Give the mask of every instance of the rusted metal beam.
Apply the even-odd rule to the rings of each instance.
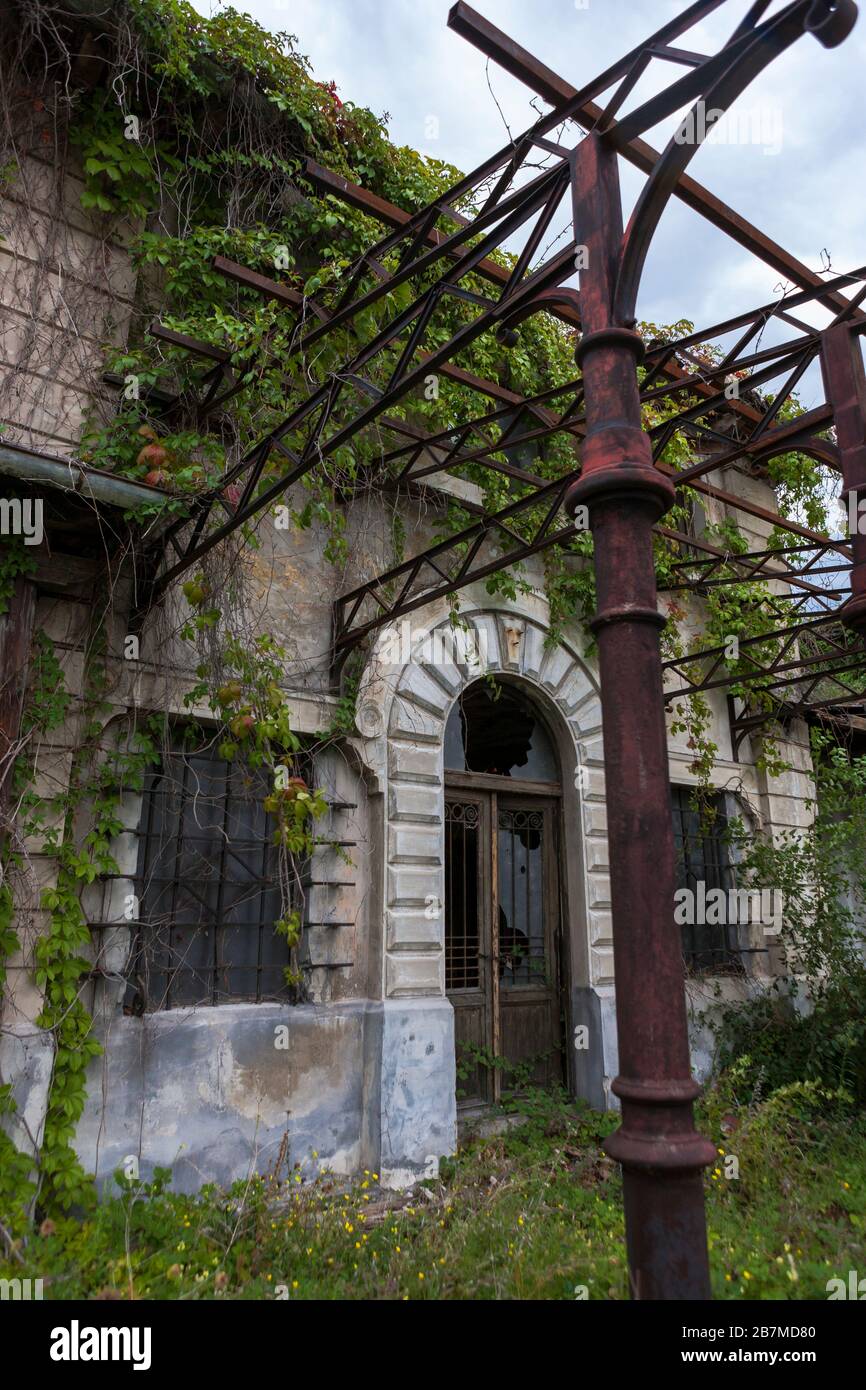
[[[222,258],[218,258],[217,265],[227,274],[244,284],[295,308],[300,307],[303,302],[302,297],[288,287]],[[400,225],[415,224],[419,219],[403,213],[371,195],[363,194],[361,190],[352,190],[343,179],[333,186],[338,186],[343,195],[354,199],[360,205],[366,202],[369,211],[381,216],[389,217]],[[449,255],[460,257],[460,248],[466,236],[466,219],[460,218],[463,231],[452,237],[446,237],[434,230],[429,212],[422,224],[423,235],[438,251],[447,246]],[[716,6],[700,6],[694,6],[685,16],[680,16],[673,26],[666,26],[666,31],[681,33],[694,21],[694,14],[707,12]],[[495,267],[495,262],[485,262],[485,258],[476,256],[472,263],[476,271],[483,265],[485,273],[507,284],[509,272],[503,268]],[[251,464],[255,475],[261,474],[265,456],[258,445],[246,461]],[[384,275],[378,289],[363,297],[362,304],[383,293],[396,282],[393,276]],[[204,408],[213,409],[240,389],[236,384],[226,393],[219,397],[212,391]],[[314,309],[321,321],[319,329],[313,333],[313,339],[328,328],[333,317],[316,304]],[[550,305],[554,312],[558,312],[564,303],[567,317],[571,315],[577,318],[576,311],[570,308],[567,296],[561,296]],[[520,206],[525,191],[521,194],[516,193],[495,211],[499,219],[511,201]],[[453,209],[444,199],[441,204],[434,205],[433,211],[457,218]],[[321,187],[327,185],[329,178],[326,170],[316,169],[310,171],[319,181]],[[705,382],[689,382],[690,389],[705,392],[711,390]],[[348,313],[354,313],[359,306],[343,307],[338,314],[344,317]],[[677,365],[672,369],[668,362],[665,368],[674,375],[685,375]],[[740,402],[733,402],[732,408],[748,412],[751,408]],[[413,264],[403,274],[418,270],[417,264]],[[629,64],[625,61],[619,66],[622,71],[627,71]],[[246,488],[244,501],[248,500],[251,490]],[[662,44],[663,40],[656,35],[653,42]],[[754,412],[760,423],[761,417],[759,412]],[[605,77],[608,81],[612,78],[609,72]],[[447,364],[441,363],[441,368],[445,371]],[[469,184],[473,175],[463,182]],[[279,441],[275,439],[274,446],[279,447]],[[171,573],[179,572],[176,565]],[[543,183],[546,176],[540,176]],[[420,331],[415,334],[420,339]],[[204,543],[209,544],[209,537]]]
[[[578,525],[554,526],[572,476],[567,475],[538,488],[492,515],[479,506],[470,508],[480,514],[477,522],[340,597],[335,604],[334,654],[340,659],[369,633],[447,593],[455,593],[463,587],[519,562],[554,544],[564,544],[580,532]],[[508,523],[537,507],[541,513],[529,536],[515,535]],[[511,543],[505,552],[488,559],[479,558],[485,541],[504,535]],[[420,590],[415,586],[425,570],[430,571],[430,583]],[[373,604],[375,616],[369,617],[364,604]]]
[[[749,582],[779,582],[793,584],[818,598],[840,598],[846,588],[838,586],[827,588],[808,581],[806,575],[850,574],[850,560],[831,565],[823,563],[831,553],[831,546],[818,547],[808,544],[784,549],[739,553],[712,546],[703,547],[713,553],[713,558],[694,557],[671,565],[669,580],[660,587],[665,593],[685,589],[703,591],[711,587]]]
[[[192,354],[212,360],[220,364],[227,364],[232,359],[229,352],[212,344],[168,328],[157,322],[153,322],[148,329],[149,335],[170,346],[179,348]]]
[[[567,274],[573,252],[569,246],[545,263],[505,298],[479,313],[476,318],[457,331],[451,339],[405,373],[390,391],[376,393],[374,401],[356,411],[350,421],[323,438],[324,425],[332,418],[335,403],[357,372],[391,343],[398,332],[411,323],[418,309],[417,303],[365,347],[264,438],[256,443],[221,483],[222,489],[243,473],[247,475],[241,501],[233,517],[209,533],[196,535],[194,548],[160,574],[153,588],[157,596],[185,570],[230,534],[278,500],[293,483],[371,424],[434,371],[498,322],[507,308],[515,311]],[[261,476],[269,454],[275,449],[289,460],[289,469],[253,496],[253,485]],[[283,437],[313,418],[306,441],[300,449],[289,449],[283,442]],[[212,496],[201,506],[214,504]],[[318,338],[318,329],[307,337]]]
[[[852,639],[843,642],[833,635],[842,631],[838,610],[739,640],[738,662],[749,662],[749,669],[732,672],[729,666],[728,648],[723,644],[664,661],[662,671],[675,673],[685,684],[665,691],[666,703],[703,691],[775,676],[778,672],[804,668],[821,663],[831,663],[839,660],[852,661],[866,672],[863,647]],[[799,646],[803,639],[814,638],[824,643],[826,649],[819,653],[801,653]]]
[[[309,158],[304,165],[304,177],[319,193],[332,195],[388,226],[399,229],[412,222],[412,215],[398,206],[318,164]],[[504,286],[508,280],[508,270],[490,257],[483,257],[475,268],[475,273],[497,286]],[[445,234],[432,226],[423,233],[423,241],[428,246],[440,248],[446,240]],[[452,210],[443,209],[442,214],[457,222],[457,214]],[[453,260],[459,253],[455,250],[449,254]],[[569,320],[576,326],[579,322],[575,316]]]
[[[507,567],[512,567],[556,544],[565,546],[581,532],[579,527],[568,525],[535,529],[529,534],[511,535],[512,545],[494,559],[481,558],[475,550],[471,563],[463,563],[463,556],[482,530],[494,536],[499,528],[539,506],[551,496],[558,483],[569,483],[568,477],[552,482],[529,475],[522,479],[543,491],[529,494],[492,514],[481,505],[461,499],[459,506],[480,520],[338,597],[334,605],[334,649],[337,662],[373,632],[446,594],[454,593]],[[813,584],[791,569],[778,568],[781,553],[770,551],[734,555],[710,543],[658,524],[653,531],[678,545],[700,551],[709,557],[706,561],[684,561],[673,567],[675,572],[705,565],[735,569],[734,574],[706,579],[702,576],[662,585],[662,591],[699,590],[712,585],[777,580],[802,592],[803,600],[813,600],[834,611],[842,591]],[[840,551],[844,560],[845,548],[840,542],[828,542],[823,552]],[[846,573],[850,566],[847,562],[833,568]],[[426,576],[428,587],[417,587]],[[411,574],[411,586],[405,587],[406,577]],[[379,596],[391,596],[379,603]],[[771,557],[777,565],[769,567]],[[406,483],[415,482],[413,474]]]
[[[677,486],[687,486],[702,494],[721,502],[745,514],[767,522],[788,532],[820,545],[843,547],[844,543],[790,519],[750,501],[739,497],[709,482],[704,478],[691,478],[685,483],[679,483],[677,470],[657,461],[656,467],[677,482]]]
[[[411,220],[410,214],[363,188],[316,165],[310,179],[318,188],[341,198],[350,205],[365,211],[385,224],[399,229],[405,227]],[[572,298],[560,297],[543,306],[549,313],[567,326],[579,331],[581,325],[576,293]],[[713,388],[700,380],[693,380],[678,362],[670,361],[665,365],[664,374],[672,381],[690,385],[698,394],[713,395]],[[476,272],[495,284],[505,286],[510,276],[508,269],[487,258],[475,267]],[[762,414],[746,402],[733,398],[727,405],[734,413],[756,421],[760,420]],[[445,236],[437,231],[428,233],[429,244],[440,247]],[[490,383],[483,384],[479,381],[479,388],[489,393]],[[470,373],[465,384],[471,384]],[[699,337],[691,341],[702,341]]]
[[[858,672],[862,675],[864,671],[863,652],[859,651],[845,660],[833,654],[817,654],[807,657],[799,657],[788,662],[780,662],[767,669],[757,666],[752,670],[733,674],[680,688],[665,697],[670,701],[712,689],[728,688],[735,686],[748,688],[750,695],[761,693],[775,696],[778,691],[810,681],[810,690],[814,690],[824,679],[836,678],[847,673]]]
[[[548,480],[489,457],[507,446],[507,440],[486,441],[480,448],[453,450],[451,430],[429,435],[406,422],[386,415],[378,417],[378,425],[412,441],[387,452],[382,460],[386,464],[407,455],[410,465],[423,454],[431,461],[402,473],[393,483],[382,486],[399,487],[450,468],[476,463],[512,477],[517,481],[543,488]],[[572,390],[582,390],[579,379],[560,387],[552,387],[529,399],[446,363],[439,369],[504,404],[461,427],[464,440],[473,429],[484,433],[485,426],[515,412],[530,414],[545,422],[534,430],[521,431],[521,440],[529,442],[549,437],[563,429],[582,437],[585,417],[568,418],[550,409],[546,403]],[[687,482],[697,490],[781,526],[789,525],[776,514],[698,479],[700,475],[750,451],[749,440],[733,446],[725,455],[711,457],[680,474],[662,464],[657,466],[668,471],[678,487]],[[774,448],[789,448],[805,431],[826,425],[832,417],[831,407],[826,406],[766,433],[760,442],[762,456],[771,455]],[[158,326],[152,330],[159,338],[225,365],[231,360],[223,350]],[[374,621],[366,624],[363,633],[338,621],[337,651],[342,652],[377,625]],[[200,500],[201,509],[215,502],[232,518],[236,510],[225,500],[225,487],[240,471],[236,470],[221,482],[218,495]],[[175,537],[188,523],[181,518],[169,529],[168,540],[173,544],[180,562],[193,563],[198,556],[194,546],[187,557]],[[650,436],[661,435],[680,420],[687,420],[695,416],[695,408],[690,408],[650,431]],[[571,533],[565,530],[531,546],[533,551],[566,541]],[[827,538],[791,523],[791,528],[818,544],[834,546]],[[370,592],[397,578],[390,571],[369,583]],[[258,274],[252,287],[267,293],[271,283]],[[518,546],[503,563],[517,563],[525,556]],[[470,582],[478,573],[471,569],[462,572],[461,584]],[[653,398],[659,394],[658,388],[642,393],[643,400]],[[705,409],[725,400],[718,392]],[[200,514],[196,539],[201,534],[204,516]],[[848,551],[840,542],[834,545],[842,554]],[[453,538],[441,548],[457,545]],[[417,607],[420,601],[416,597],[412,607]],[[337,612],[342,613],[339,600]]]

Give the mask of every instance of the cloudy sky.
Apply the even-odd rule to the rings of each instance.
[[[806,34],[744,93],[720,138],[696,153],[689,173],[816,271],[830,263],[837,272],[866,262],[866,17],[862,16],[844,45],[828,51]],[[269,30],[294,33],[318,80],[335,81],[342,97],[389,115],[391,138],[470,170],[503,145],[511,133],[526,129],[546,105],[447,28],[448,0],[234,0]],[[663,324],[685,317],[703,326],[779,295],[781,279],[674,198],[656,234],[643,279],[639,316]],[[482,14],[578,87],[687,7],[686,0],[476,0]],[[748,0],[727,0],[716,14],[678,42],[693,50],[715,52],[749,7]],[[628,104],[632,106],[685,70],[655,62]],[[624,165],[623,188],[627,206],[635,199],[643,179]],[[676,122],[672,119],[645,137],[658,148],[669,140]],[[193,0],[204,14],[218,7],[217,0]],[[806,406],[819,388],[815,380],[802,393]]]

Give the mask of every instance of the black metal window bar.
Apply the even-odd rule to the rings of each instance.
[[[545,895],[543,853],[544,814],[538,811],[510,808],[500,810],[498,816],[499,848],[499,944],[500,978],[505,986],[537,985],[545,982],[549,973],[545,944]]]
[[[143,793],[138,864],[139,931],[127,1006],[133,1013],[237,1001],[260,1001],[284,998],[290,992],[283,976],[290,959],[285,940],[273,929],[282,912],[278,879],[278,849],[273,842],[274,822],[261,805],[270,788],[265,770],[255,772],[228,763],[209,747],[190,749],[179,742],[149,775]]]
[[[479,893],[478,871],[479,855],[479,807],[473,803],[445,802],[446,857],[445,953],[446,990],[477,989],[480,985],[480,949],[478,903]]]
[[[690,889],[695,910],[690,914],[691,920],[681,925],[684,958],[687,969],[696,972],[740,973],[743,969],[742,953],[737,922],[731,922],[731,914],[725,909],[721,923],[695,920],[707,914],[700,909],[711,890],[722,889],[726,894],[737,885],[725,838],[727,823],[724,795],[703,795],[701,805],[696,805],[693,788],[672,785],[671,795],[676,861],[676,889]]]

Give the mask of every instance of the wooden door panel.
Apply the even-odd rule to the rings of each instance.
[[[526,1079],[527,1084],[545,1086],[559,1083],[562,1073],[562,1060],[560,1040],[559,1011],[548,994],[541,998],[525,993],[515,993],[503,997],[501,1030],[502,1034],[502,1054],[514,1066],[531,1063]]]
[[[459,1106],[472,1106],[491,1101],[489,1069],[472,1060],[476,1049],[486,1050],[489,1044],[487,1033],[487,1010],[484,1000],[474,1004],[467,999],[450,995],[455,1013],[455,1049],[457,1061],[457,1098]]]

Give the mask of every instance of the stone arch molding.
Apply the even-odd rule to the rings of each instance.
[[[487,671],[520,682],[549,715],[561,762],[567,823],[583,842],[576,871],[571,910],[589,931],[583,971],[599,981],[612,973],[610,962],[592,960],[593,954],[610,954],[610,916],[600,703],[597,678],[567,642],[546,645],[549,629],[541,618],[493,608],[460,613],[468,629],[463,648],[483,655],[484,667],[462,661],[448,641],[449,617],[425,625],[421,642],[408,661],[386,663],[374,652],[359,691],[358,727],[364,741],[364,759],[385,797],[383,997],[392,1000],[444,996],[444,731],[449,712],[461,691]]]

